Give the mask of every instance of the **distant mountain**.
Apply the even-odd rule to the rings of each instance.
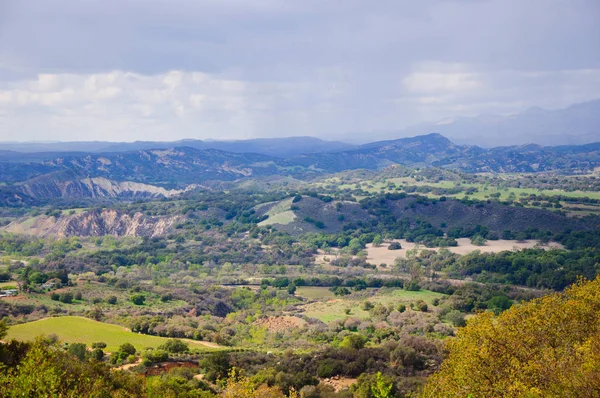
[[[482,115],[474,117],[462,117],[444,120],[434,123],[424,123],[410,127],[397,133],[397,135],[420,135],[434,132],[439,133],[461,144],[477,145],[487,147],[514,145],[522,145],[532,143],[544,145],[579,145],[600,141],[600,99],[573,105],[567,108],[558,110],[547,110],[537,107],[517,114],[505,116],[497,115]]]
[[[420,136],[395,140],[375,142],[345,150],[302,155],[289,158],[276,157],[257,153],[237,153],[213,149],[201,149],[182,147],[121,152],[84,154],[73,153],[47,160],[48,154],[28,154],[19,162],[13,153],[0,153],[0,179],[7,185],[0,188],[0,204],[15,205],[56,198],[67,199],[94,199],[101,198],[130,199],[140,197],[170,196],[195,184],[234,181],[277,176],[283,176],[304,179],[328,173],[359,169],[376,170],[397,164],[409,167],[434,167],[460,170],[466,172],[531,172],[588,173],[600,166],[600,143],[577,146],[563,146],[549,147],[537,145],[507,146],[488,149],[467,145],[457,145],[440,134],[433,133]]]
[[[25,153],[29,154],[40,153],[54,153],[56,158],[60,154],[65,155],[70,152],[105,153],[126,152],[155,149],[167,149],[177,147],[186,147],[198,149],[215,149],[237,153],[253,153],[286,158],[308,153],[313,153],[343,150],[352,147],[352,145],[335,141],[327,141],[312,137],[284,137],[282,138],[266,138],[226,141],[206,141],[189,139],[170,142],[140,141],[128,143],[102,142],[95,141],[91,142],[32,143],[0,143],[0,157],[14,157],[15,153]],[[45,154],[39,156],[47,158]]]

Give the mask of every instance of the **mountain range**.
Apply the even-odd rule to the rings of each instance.
[[[572,105],[564,109],[552,110],[547,110],[537,107],[531,108],[523,112],[510,115],[482,115],[474,117],[465,117],[451,118],[431,123],[422,123],[397,132],[394,136],[408,136],[425,134],[433,132],[439,133],[458,143],[489,147],[535,143],[545,145],[563,145],[586,144],[600,141],[600,99]]]
[[[286,157],[278,157],[261,153],[242,153],[212,149],[200,149],[186,146],[163,149],[147,149],[124,152],[86,153],[74,152],[30,153],[26,154],[10,151],[0,152],[0,180],[6,184],[0,188],[0,202],[10,205],[56,199],[113,198],[129,199],[143,197],[170,196],[215,181],[232,181],[281,176],[308,179],[326,174],[358,169],[377,170],[396,164],[412,167],[433,167],[453,169],[471,173],[488,172],[548,172],[572,174],[590,173],[600,166],[600,143],[581,145],[548,147],[532,145],[486,148],[470,145],[457,145],[439,133],[372,143],[327,152],[327,145],[318,152]],[[282,138],[273,143],[269,151],[286,153],[286,149],[295,145],[305,148],[315,143],[313,138]]]

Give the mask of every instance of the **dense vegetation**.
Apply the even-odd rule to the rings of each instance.
[[[580,282],[562,293],[553,294],[510,309],[497,317],[489,313],[481,314],[470,320],[465,328],[446,344],[449,354],[440,371],[430,378],[422,397],[468,396],[580,397],[597,395],[600,388],[599,366],[600,362],[600,323],[597,315],[600,310],[600,278],[590,282]]]
[[[12,327],[0,350],[4,377],[0,379],[0,395],[112,396],[267,397],[401,397],[418,395],[430,375],[439,370],[437,380],[454,380],[457,351],[472,328],[495,329],[505,318],[506,334],[526,341],[528,334],[517,335],[509,329],[531,300],[568,287],[582,277],[594,279],[599,273],[598,193],[586,190],[598,183],[590,176],[481,176],[434,168],[416,170],[395,166],[381,171],[349,171],[308,181],[285,177],[208,183],[201,190],[190,190],[169,198],[154,197],[57,200],[32,206],[22,203],[0,210],[5,232],[0,233],[0,317]],[[579,384],[587,368],[568,368]],[[48,335],[31,342],[10,341],[40,334]],[[31,377],[30,369],[38,365],[42,382]],[[465,389],[467,385],[458,379],[447,385]],[[587,288],[567,290],[569,297]],[[93,328],[84,338],[76,331]],[[524,384],[535,397],[535,384]],[[444,362],[447,346],[451,348],[448,362]]]

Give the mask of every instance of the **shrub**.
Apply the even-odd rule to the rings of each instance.
[[[136,305],[142,305],[145,303],[146,297],[145,295],[141,294],[135,294],[131,296],[131,301]]]
[[[60,293],[59,301],[63,303],[69,304],[72,303],[73,299],[73,294],[70,292],[65,292],[61,294]]]
[[[181,353],[189,351],[189,347],[186,343],[181,340],[177,339],[169,339],[169,340],[160,346],[159,347],[160,350],[163,350],[170,353]]]
[[[445,318],[455,326],[458,327],[462,327],[466,325],[465,317],[464,314],[457,310],[453,310],[448,313]]]
[[[80,361],[84,361],[86,358],[87,351],[86,349],[86,345],[82,343],[73,343],[68,346],[68,347],[67,351],[72,355],[76,356]]]
[[[361,349],[365,346],[366,340],[364,337],[358,334],[351,334],[346,336],[345,336],[341,343],[340,344],[340,348],[349,349],[357,349],[355,350]]]
[[[400,243],[396,242],[392,242],[388,247],[388,250],[398,250],[402,249],[402,247]]]

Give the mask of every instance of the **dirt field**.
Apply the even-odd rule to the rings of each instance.
[[[269,331],[274,332],[282,332],[293,328],[297,328],[302,327],[305,323],[305,321],[299,318],[290,316],[281,316],[277,317],[268,317],[259,319],[254,322],[256,326],[266,327]]]
[[[533,240],[519,242],[515,240],[505,240],[487,241],[486,246],[477,246],[472,244],[469,238],[458,238],[458,247],[447,247],[449,251],[459,254],[467,254],[473,251],[478,250],[482,252],[499,252],[509,250],[531,248],[535,247],[540,242]],[[378,247],[374,247],[370,244],[367,245],[367,254],[368,252],[367,262],[377,265],[384,263],[388,265],[393,265],[395,259],[399,257],[406,257],[406,252],[417,247],[421,249],[436,250],[440,248],[429,249],[422,245],[416,245],[415,243],[407,242],[403,239],[395,241],[400,242],[402,249],[398,250],[388,250],[389,243],[385,243]],[[560,244],[551,241],[551,243],[541,247],[546,248],[562,248]],[[331,259],[335,256],[329,256]]]
[[[353,378],[348,378],[341,376],[335,376],[331,378],[319,379],[321,383],[332,386],[336,392],[348,389],[349,387],[357,382],[357,379]]]

